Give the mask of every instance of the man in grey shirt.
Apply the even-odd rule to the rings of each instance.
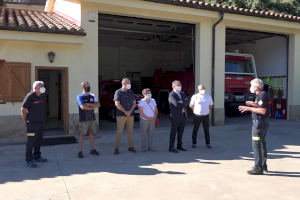
[[[117,155],[119,154],[119,149],[121,138],[124,128],[125,124],[126,124],[128,139],[128,151],[135,153],[136,153],[136,151],[133,146],[133,136],[134,114],[134,110],[136,107],[136,100],[133,91],[129,89],[131,89],[131,83],[130,79],[126,78],[125,77],[122,81],[122,88],[121,88],[115,92],[114,99],[116,107],[117,125],[117,130],[115,144],[115,149],[114,154]]]

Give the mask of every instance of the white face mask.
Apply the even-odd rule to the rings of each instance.
[[[177,91],[180,92],[182,88],[181,86],[177,86]]]
[[[255,93],[255,89],[252,87],[250,87],[250,91],[251,93]]]
[[[41,93],[45,93],[46,90],[45,87],[41,87],[40,90]]]
[[[127,89],[131,89],[131,84],[127,84],[126,87]]]
[[[205,93],[205,89],[201,90],[200,89],[200,94],[204,95]]]

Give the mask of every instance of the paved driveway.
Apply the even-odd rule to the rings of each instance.
[[[253,166],[253,153],[251,147],[251,123],[248,117],[226,119],[226,126],[211,127],[211,142],[213,149],[209,150],[205,146],[203,130],[200,128],[197,149],[191,149],[191,141],[192,123],[188,123],[184,134],[183,145],[188,151],[175,154],[168,152],[169,129],[167,125],[157,128],[155,134],[155,147],[158,151],[142,153],[140,149],[140,137],[138,128],[134,129],[134,138],[135,148],[140,151],[135,154],[127,151],[127,139],[126,132],[123,136],[119,156],[113,155],[115,130],[101,128],[102,137],[96,140],[95,147],[102,154],[98,157],[89,154],[89,141],[85,140],[83,153],[84,159],[77,159],[78,144],[50,146],[42,147],[43,156],[49,159],[48,163],[40,164],[34,169],[27,168],[24,161],[25,145],[0,146],[0,199],[18,199],[65,200],[69,199],[76,200],[96,200],[127,199],[133,200],[162,199],[208,199],[212,200],[219,199],[231,199],[242,200],[246,199],[265,200],[275,200],[279,199],[300,200],[300,122],[296,122],[273,119],[267,136],[268,158],[268,166],[271,173],[261,176],[250,176],[245,172]]]

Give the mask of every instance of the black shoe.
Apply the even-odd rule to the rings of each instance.
[[[40,157],[38,158],[34,158],[33,162],[34,161],[35,162],[39,162],[44,163],[48,161],[47,159]]]
[[[34,168],[38,166],[32,161],[27,161],[27,162],[26,166],[32,168]]]
[[[269,172],[266,165],[265,167],[264,165],[263,170],[264,171],[262,172],[267,173]]]
[[[188,151],[181,146],[179,146],[178,145],[177,150],[184,151]]]
[[[78,158],[83,158],[83,155],[81,150],[78,154]]]
[[[115,149],[114,154],[117,155],[119,154],[119,150],[117,149]]]
[[[192,148],[196,148],[196,144],[194,144],[193,143]]]
[[[206,147],[210,149],[213,148],[209,145],[211,144],[206,144]]]
[[[127,149],[129,150],[127,151],[129,151],[133,153],[137,153],[137,151],[132,147]]]
[[[178,153],[178,151],[173,148],[170,148],[169,151],[173,153]]]
[[[248,174],[251,175],[264,175],[263,171],[261,170],[256,169],[258,168],[253,167],[252,169],[247,171]]]
[[[94,149],[90,151],[90,154],[96,155],[100,155],[99,152],[98,152]]]

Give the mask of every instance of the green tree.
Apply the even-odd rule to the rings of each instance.
[[[243,8],[267,11],[277,13],[293,15],[300,16],[300,0],[206,0],[206,2],[215,3],[232,6]]]
[[[0,0],[0,6],[4,6],[4,0]]]

